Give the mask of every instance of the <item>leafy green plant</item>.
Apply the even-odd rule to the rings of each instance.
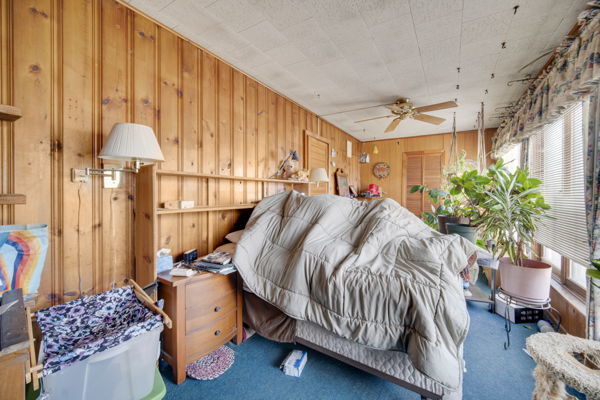
[[[550,208],[540,191],[541,180],[529,177],[528,170],[519,168],[514,172],[508,171],[503,165],[503,161],[499,160],[496,164],[491,166],[488,170],[488,176],[492,181],[490,185],[491,189],[485,192],[485,200],[482,204],[486,211],[480,218],[481,228],[485,236],[494,240],[496,244],[494,255],[499,258],[507,255],[513,264],[521,266],[534,239],[533,235],[536,229],[537,223],[548,217],[547,212]]]
[[[479,174],[476,169],[466,171],[461,175],[455,176],[450,179],[449,188],[450,195],[457,199],[459,205],[455,210],[455,215],[461,217],[466,217],[470,219],[472,225],[478,224],[485,211],[482,205],[487,199],[486,193],[490,184],[493,180],[486,176]]]
[[[442,215],[452,215],[457,202],[451,197],[447,191],[439,189],[433,189],[429,188],[425,185],[416,185],[410,188],[409,192],[412,193],[420,192],[421,194],[426,193],[428,198],[432,201],[431,211],[426,211],[422,213],[421,217],[426,224],[434,229],[438,229],[438,223],[437,216]]]
[[[598,280],[600,280],[600,259],[592,260],[591,264],[595,268],[588,268],[586,274],[592,278]],[[592,280],[592,284],[595,286],[600,288],[600,286],[597,284]]]
[[[478,223],[485,211],[481,205],[487,199],[485,194],[492,179],[486,176],[480,175],[476,169],[464,170],[460,175],[449,176],[446,186],[447,190],[430,188],[424,185],[415,185],[408,191],[411,193],[426,193],[433,204],[432,211],[423,212],[422,216],[423,220],[429,225],[433,227],[437,227],[437,216],[442,215],[448,215],[469,218],[473,224]]]

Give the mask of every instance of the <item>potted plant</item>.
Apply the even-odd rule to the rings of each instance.
[[[528,170],[518,169],[513,173],[504,168],[501,159],[495,164],[489,168],[488,175],[493,180],[492,189],[486,192],[487,200],[482,204],[488,211],[481,217],[481,229],[485,236],[495,241],[494,257],[500,258],[500,276],[502,289],[509,294],[539,302],[547,301],[549,295],[552,269],[550,265],[536,260],[528,259],[527,255],[532,253],[531,246],[534,240],[533,236],[538,222],[547,217],[546,212],[550,207],[545,202],[540,190],[541,181],[528,176]]]
[[[458,234],[474,242],[478,225],[482,217],[486,211],[481,205],[488,199],[485,194],[492,180],[488,177],[480,174],[476,169],[471,169],[463,172],[462,174],[451,177],[449,183],[449,194],[459,200],[459,206],[456,207],[455,214],[459,217],[466,218],[468,222],[456,221],[458,222],[446,221],[446,230],[449,234],[454,233]]]
[[[446,186],[447,190],[431,189],[422,184],[411,187],[410,193],[420,192],[426,193],[434,205],[431,212],[426,212],[421,216],[431,226],[437,218],[438,230],[442,233],[456,233],[474,242],[478,223],[486,211],[482,206],[486,198],[485,194],[492,180],[488,177],[480,174],[476,169],[469,169],[458,175],[449,175]]]
[[[455,210],[459,205],[457,200],[451,196],[447,191],[440,189],[434,189],[430,188],[425,185],[415,185],[408,191],[411,193],[417,193],[415,192],[425,193],[432,203],[431,210],[423,212],[421,216],[424,222],[431,227],[438,230],[442,233],[446,234],[446,222],[458,222],[467,223],[470,221],[463,217],[454,216]]]

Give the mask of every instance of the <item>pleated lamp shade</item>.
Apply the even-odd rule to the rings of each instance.
[[[107,141],[98,155],[98,158],[121,161],[139,161],[145,164],[151,164],[158,161],[163,161],[165,160],[152,128],[144,125],[132,123],[116,123],[113,127]]]
[[[327,172],[325,168],[312,168],[310,172],[309,180],[312,182],[329,182],[329,178]]]

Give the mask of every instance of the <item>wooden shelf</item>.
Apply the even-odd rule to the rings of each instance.
[[[157,208],[157,214],[161,215],[166,214],[173,214],[201,212],[222,211],[232,210],[249,209],[254,208],[257,204],[240,204],[236,205],[230,205],[208,206],[201,206],[192,208],[184,209],[171,209]]]
[[[157,175],[168,175],[172,176],[193,177],[197,178],[218,179],[240,181],[248,181],[259,182],[274,183],[289,184],[294,185],[303,184],[307,184],[310,182],[305,182],[290,180],[269,178],[251,177],[224,175],[207,174],[199,173],[188,172],[169,170],[156,170]]]
[[[26,204],[26,196],[23,194],[0,194],[0,205]]]
[[[0,120],[7,121],[14,121],[22,117],[22,114],[20,109],[16,107],[8,105],[0,105]]]

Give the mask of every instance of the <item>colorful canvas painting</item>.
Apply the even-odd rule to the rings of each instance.
[[[37,292],[40,282],[41,274],[44,266],[48,245],[48,232],[47,225],[5,225],[0,227],[0,294],[13,289],[22,288],[24,294],[33,293]]]

